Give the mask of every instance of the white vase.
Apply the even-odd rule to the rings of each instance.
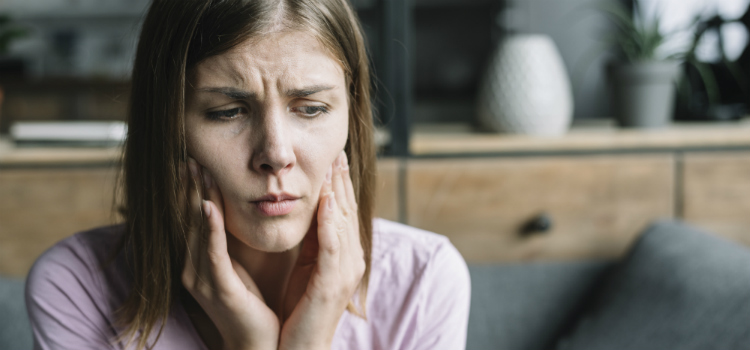
[[[565,134],[569,128],[573,112],[573,99],[570,82],[562,59],[553,41],[546,35],[509,35],[502,39],[489,62],[488,69],[480,87],[477,108],[479,126],[484,130],[505,133],[539,136],[557,136]]]

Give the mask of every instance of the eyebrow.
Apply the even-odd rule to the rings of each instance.
[[[244,100],[252,98],[256,96],[254,93],[234,88],[228,87],[210,87],[208,88],[203,88],[195,90],[198,92],[204,92],[217,93],[222,94],[232,99],[240,100]]]
[[[240,100],[244,100],[256,97],[255,93],[250,92],[230,87],[209,87],[207,88],[202,88],[195,90],[198,92],[205,92],[222,94],[232,99]],[[286,95],[290,97],[304,97],[324,91],[330,90],[334,88],[333,86],[323,85],[315,85],[299,89],[293,89],[285,91]]]
[[[315,86],[306,87],[302,89],[294,89],[286,91],[286,95],[290,97],[305,97],[320,92],[333,89],[333,86],[321,85],[313,85]]]

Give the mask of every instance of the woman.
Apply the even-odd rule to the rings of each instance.
[[[153,348],[157,349],[464,349],[470,295],[468,272],[460,255],[444,237],[373,217],[375,158],[373,145],[368,63],[362,34],[351,6],[342,0],[154,0],[144,21],[133,72],[128,139],[124,159],[126,224],[80,233],[57,244],[41,257],[30,272],[27,284],[27,301],[37,349]]]

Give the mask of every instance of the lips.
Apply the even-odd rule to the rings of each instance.
[[[281,194],[269,194],[259,198],[258,200],[251,201],[262,215],[267,216],[280,216],[290,214],[299,200],[299,197],[283,193]]]

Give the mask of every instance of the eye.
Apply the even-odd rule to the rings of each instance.
[[[225,110],[223,110],[206,112],[206,118],[213,120],[228,120],[235,119],[239,117],[243,114],[247,114],[247,109],[243,107],[234,108]]]
[[[329,111],[327,107],[323,106],[302,106],[298,107],[295,107],[290,110],[305,117],[311,118],[317,116],[321,114],[327,114]]]

